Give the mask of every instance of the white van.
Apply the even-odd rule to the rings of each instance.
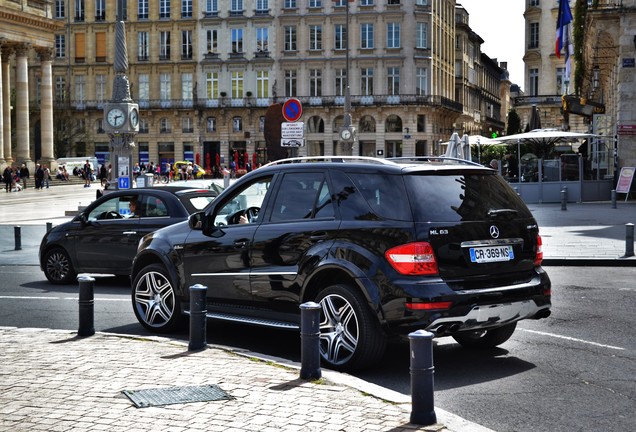
[[[93,174],[97,175],[99,170],[98,162],[96,157],[68,157],[66,158],[60,158],[55,161],[57,165],[58,169],[63,165],[65,166],[68,173],[72,175],[74,168],[82,169],[87,160],[92,164]]]

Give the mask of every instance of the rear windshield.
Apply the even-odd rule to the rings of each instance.
[[[489,172],[472,173],[444,172],[418,173],[405,176],[406,188],[416,221],[426,222],[430,221],[443,222],[477,221],[488,220],[489,216],[496,213],[500,216],[528,218],[532,216],[526,205],[502,177]]]

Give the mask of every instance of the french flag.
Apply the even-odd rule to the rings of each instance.
[[[572,15],[568,0],[559,0],[559,9],[556,30],[556,36],[555,51],[557,58],[560,58],[560,53],[564,46],[566,47],[566,58],[568,58],[570,48],[569,25],[572,21]]]

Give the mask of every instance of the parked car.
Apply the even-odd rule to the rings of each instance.
[[[68,284],[74,282],[78,273],[102,273],[120,275],[129,275],[139,240],[145,235],[155,230],[187,219],[189,215],[206,207],[218,194],[215,190],[180,187],[150,187],[111,191],[92,203],[69,222],[56,226],[46,233],[41,242],[39,253],[40,266],[46,277],[52,284]],[[131,205],[136,207],[136,212],[132,211]]]
[[[194,172],[193,174],[193,178],[198,179],[203,179],[206,173],[204,168],[199,165],[193,163],[188,161],[178,161],[173,164],[173,179],[177,180],[180,179],[180,173],[183,168],[192,163],[194,169],[195,165],[197,169],[196,175]]]
[[[551,281],[541,266],[542,254],[538,225],[526,205],[496,171],[470,162],[444,158],[380,159],[376,158],[312,157],[279,161],[257,169],[230,186],[204,211],[191,215],[189,220],[157,231],[142,238],[131,271],[133,310],[140,323],[152,332],[173,331],[189,308],[189,287],[199,283],[207,287],[207,314],[209,318],[299,331],[300,321],[299,305],[312,301],[321,305],[320,352],[326,367],[342,370],[354,370],[371,366],[383,357],[389,337],[403,336],[417,329],[425,329],[437,336],[450,336],[466,347],[494,347],[510,339],[519,320],[549,317],[551,305]]]

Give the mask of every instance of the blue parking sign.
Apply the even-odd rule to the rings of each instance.
[[[129,182],[129,178],[127,177],[119,177],[118,180],[118,185],[119,189],[129,189],[130,187]]]

